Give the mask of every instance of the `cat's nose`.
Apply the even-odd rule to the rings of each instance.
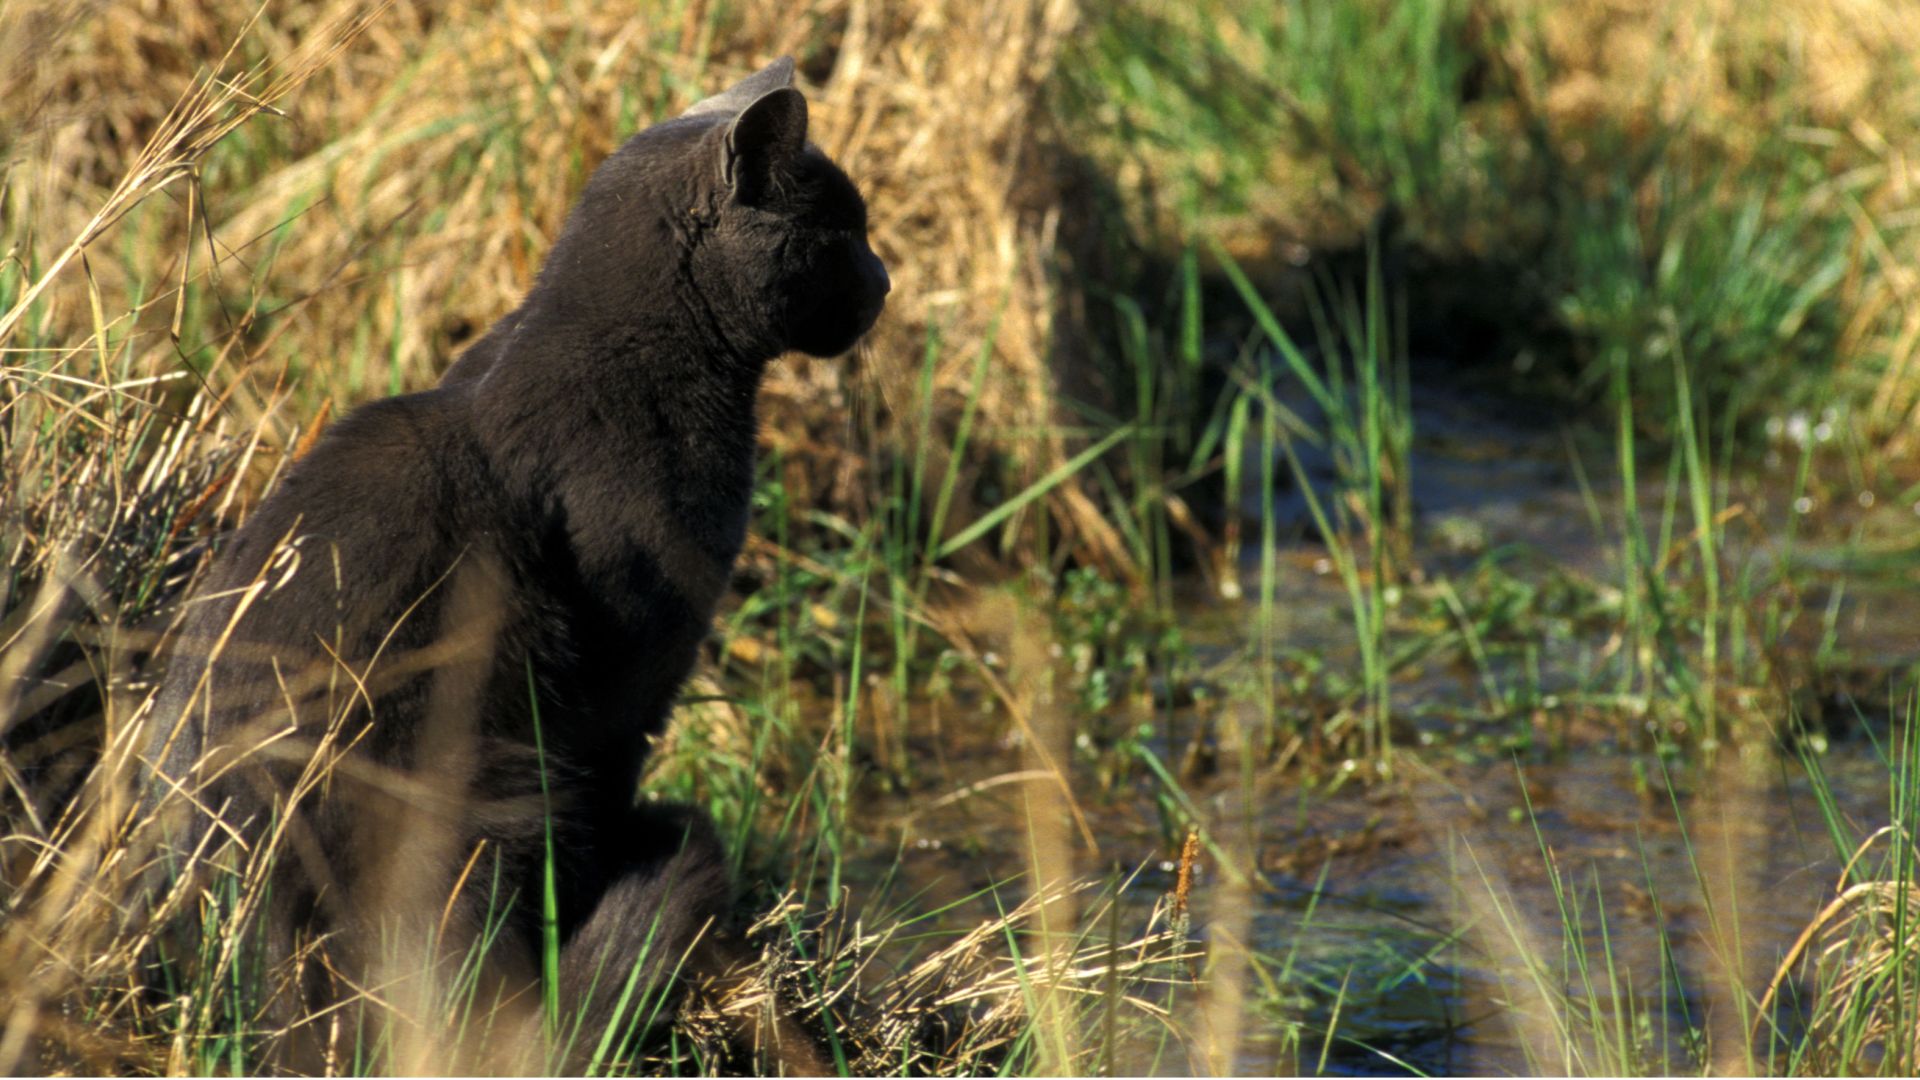
[[[891,292],[891,280],[883,261],[876,255],[869,253],[869,276],[873,279],[878,293],[883,297]]]

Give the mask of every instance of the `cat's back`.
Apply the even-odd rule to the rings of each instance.
[[[334,424],[229,541],[188,603],[161,705],[176,704],[194,675],[217,658],[230,665],[247,666],[251,656],[274,656],[287,668],[297,659],[336,654],[339,659],[365,661],[472,548],[486,545],[494,532],[481,526],[484,519],[497,514],[485,463],[468,430],[466,395],[456,389],[437,389],[368,403]]]
[[[377,654],[390,647],[396,656],[431,632],[434,587],[474,548],[476,511],[489,497],[482,458],[472,447],[463,393],[440,389],[370,402],[333,424],[223,547],[189,600],[172,640],[167,674],[155,708],[154,757],[170,773],[184,776],[205,748],[228,732],[280,712],[332,711],[334,688],[347,667],[362,677]]]
[[[469,432],[467,395],[457,389],[436,389],[377,401],[359,407],[328,429],[308,454],[297,462],[236,536],[214,573],[216,588],[243,585],[260,574],[270,561],[289,562],[288,550],[298,552],[298,566],[283,566],[274,580],[276,594],[308,578],[337,581],[349,595],[367,595],[345,584],[361,577],[370,583],[408,577],[407,569],[433,574],[435,557],[469,527],[476,503],[487,500],[486,465]],[[314,558],[333,565],[308,565]]]

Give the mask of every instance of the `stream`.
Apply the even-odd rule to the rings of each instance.
[[[1824,702],[1828,723],[1799,742],[1749,737],[1711,751],[1681,743],[1659,753],[1599,719],[1617,680],[1605,663],[1621,643],[1572,617],[1530,646],[1510,643],[1479,668],[1439,653],[1397,670],[1390,687],[1396,751],[1390,777],[1352,763],[1314,771],[1265,770],[1249,779],[1225,751],[1216,770],[1183,776],[1184,792],[1214,832],[1257,871],[1246,889],[1229,889],[1215,858],[1202,858],[1193,901],[1193,938],[1228,957],[1244,949],[1272,982],[1244,975],[1235,1073],[1506,1074],[1575,1071],[1541,991],[1600,1001],[1598,1022],[1651,1072],[1701,1071],[1701,1038],[1738,1039],[1730,986],[1759,997],[1789,946],[1832,894],[1841,863],[1801,755],[1816,761],[1855,837],[1888,820],[1889,690],[1920,657],[1920,611],[1912,566],[1897,556],[1861,580],[1862,552],[1900,551],[1915,511],[1822,491],[1831,512],[1809,514],[1793,551],[1781,539],[1794,446],[1735,476],[1726,498],[1767,528],[1729,531],[1727,581],[1746,568],[1805,560],[1803,604],[1777,647],[1807,657],[1817,650],[1840,676],[1821,688],[1793,687],[1795,703]],[[1606,447],[1584,450],[1585,478],[1573,466],[1574,440],[1549,423],[1515,419],[1501,402],[1414,386],[1413,551],[1427,581],[1464,581],[1490,560],[1519,584],[1544,591],[1569,578],[1600,595],[1620,582],[1619,486]],[[1003,782],[1025,766],[1003,720],[939,726],[940,760],[914,792],[871,800],[860,812],[881,863],[900,857],[898,892],[955,927],[972,925],[992,908],[977,892],[1017,881],[1026,868],[1026,782]],[[1076,773],[1076,795],[1102,850],[1078,855],[1077,875],[1138,872],[1121,902],[1136,929],[1174,885],[1176,848],[1154,797],[1162,782],[1139,770],[1108,793]],[[1305,502],[1291,489],[1277,496],[1290,536],[1279,544],[1273,608],[1284,653],[1336,669],[1359,664],[1346,592],[1319,542],[1305,535]],[[1221,600],[1217,583],[1184,582],[1179,625],[1211,683],[1232,686],[1255,663],[1257,552],[1243,552],[1240,600]],[[1643,465],[1640,510],[1652,530],[1665,504],[1666,461]],[[1126,1064],[1125,1071],[1186,1073],[1204,1066],[1175,1049]],[[1162,761],[1179,761],[1186,722],[1177,712],[1153,748]],[[1330,482],[1331,462],[1306,453],[1301,464],[1316,485]],[[1589,960],[1584,977],[1562,929],[1571,920]],[[1258,499],[1248,501],[1247,548],[1258,548]],[[1227,692],[1212,707],[1253,711],[1256,704]],[[1541,981],[1524,976],[1524,955],[1535,957]]]

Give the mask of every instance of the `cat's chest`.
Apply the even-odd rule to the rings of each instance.
[[[534,576],[573,583],[574,606],[590,614],[604,609],[612,613],[625,634],[646,637],[679,635],[686,624],[705,627],[725,591],[748,531],[752,496],[751,458],[725,469],[714,459],[682,464],[654,455],[622,463],[609,459],[596,481],[561,484],[555,498],[545,499],[545,542],[527,556],[538,564]]]

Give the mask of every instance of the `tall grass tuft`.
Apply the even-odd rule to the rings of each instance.
[[[1377,221],[1394,221],[1425,335],[1483,341],[1463,327],[1489,326],[1491,355],[1464,358],[1508,364],[1521,381],[1600,406],[1622,349],[1642,390],[1634,422],[1663,439],[1675,431],[1668,332],[1686,358],[1695,395],[1749,426],[1823,395],[1831,379],[1874,439],[1896,441],[1914,399],[1912,317],[1897,300],[1914,253],[1904,222],[1912,202],[1892,149],[1915,130],[1913,62],[1894,43],[1920,29],[1904,6],[1801,0],[1762,11],[1690,3],[1628,13],[1602,3],[1346,0],[1273,6],[1117,4],[1095,20],[1065,74],[1063,104],[1076,136],[1125,183],[1116,200],[1136,234],[1171,257],[1195,236],[1225,237],[1237,261],[1283,277],[1293,263],[1360,248]]]

